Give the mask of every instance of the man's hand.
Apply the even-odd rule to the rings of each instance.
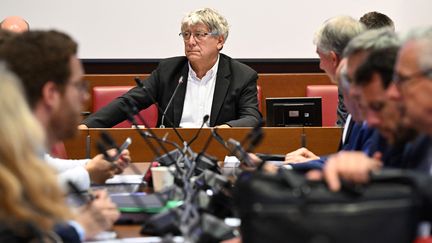
[[[93,237],[97,234],[104,230],[107,230],[111,228],[116,220],[121,216],[118,210],[116,205],[112,202],[108,194],[105,190],[98,190],[93,193],[95,199],[87,204],[79,208],[76,216],[76,220],[85,230],[87,240]]]
[[[369,178],[369,173],[372,171],[378,170],[382,167],[382,163],[377,159],[381,156],[376,153],[373,158],[368,157],[365,153],[361,152],[355,152],[352,151],[348,152],[340,152],[335,155],[330,157],[327,161],[323,170],[324,179],[325,179],[331,191],[336,191],[340,190],[341,186],[340,180],[343,179],[350,182],[359,183],[364,183],[368,182]]]
[[[124,169],[128,167],[131,161],[130,153],[129,150],[126,149],[122,151],[120,156],[119,159],[113,162],[115,166],[115,174],[119,174],[123,173]],[[117,150],[115,149],[111,149],[106,152],[112,157],[113,157],[117,155]]]
[[[85,165],[85,169],[89,172],[90,179],[93,183],[100,184],[104,184],[104,182],[108,179],[113,177],[116,171],[116,167],[110,162],[106,160],[105,161],[104,155],[100,154],[98,154]]]
[[[222,128],[232,128],[230,126],[226,124],[222,124],[222,125],[215,126],[215,128],[219,128],[217,129]]]
[[[85,165],[85,167],[89,174],[92,182],[98,184],[104,184],[107,179],[112,178],[116,174],[122,173],[124,169],[128,166],[131,160],[129,150],[123,150],[121,155],[117,161],[111,162],[107,161],[101,153],[97,155]],[[111,156],[115,156],[117,152],[116,149],[111,149],[106,152]]]
[[[302,147],[302,148],[296,150],[292,152],[286,154],[285,159],[285,163],[301,163],[306,162],[312,160],[318,159],[320,158],[306,148]]]
[[[82,124],[81,123],[78,127],[78,129],[85,130],[89,129],[88,128],[86,125]]]

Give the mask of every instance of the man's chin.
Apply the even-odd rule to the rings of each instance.
[[[191,59],[195,59],[200,58],[200,54],[196,52],[188,52],[186,55],[189,60]]]

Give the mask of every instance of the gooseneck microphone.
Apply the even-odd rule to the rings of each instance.
[[[165,114],[167,109],[164,110],[166,111],[162,111],[161,107],[160,107],[155,99],[149,90],[145,87],[143,82],[139,77],[135,77],[134,79],[138,87],[139,87],[145,92],[146,92],[151,100],[156,106],[158,110],[162,115],[163,113],[163,119]],[[167,120],[166,120],[168,123],[173,129],[177,136],[181,141],[185,141],[185,140],[180,134],[177,130],[175,126],[171,121],[171,120],[167,118]],[[180,82],[175,89],[177,90],[180,85]],[[176,90],[171,98],[172,101],[172,97],[174,97]],[[182,80],[182,76],[180,79]]]
[[[169,108],[178,90],[180,86],[183,82],[183,76],[181,76],[178,81],[178,83],[168,103],[163,112],[161,119],[161,123],[159,127],[160,128],[165,128],[164,121],[167,111]]]
[[[196,140],[204,125],[208,120],[209,119],[209,115],[207,114],[203,117],[203,121],[200,127],[194,136],[187,144],[189,146]]]

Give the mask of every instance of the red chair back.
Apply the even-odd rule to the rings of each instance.
[[[135,86],[93,86],[93,92],[92,96],[93,100],[93,112],[94,112],[105,106],[118,97],[122,95]],[[149,107],[143,110],[139,113],[145,120],[147,122],[148,126],[153,128],[156,127],[157,122],[158,118],[158,111],[156,105],[153,104]],[[132,126],[130,122],[126,120],[113,127],[116,128],[129,128]],[[143,125],[140,120],[136,115],[135,118],[139,125]]]
[[[322,97],[322,126],[335,126],[336,124],[337,115],[338,95],[338,87],[335,85],[308,85],[306,88],[306,95],[309,97]]]

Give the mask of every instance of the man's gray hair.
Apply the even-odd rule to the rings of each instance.
[[[403,44],[414,41],[420,45],[421,51],[417,53],[418,57],[418,65],[422,71],[431,71],[432,67],[432,26],[427,27],[421,27],[413,29],[406,34],[407,35],[402,36],[402,40]],[[429,77],[432,79],[432,71]]]
[[[349,16],[338,16],[327,20],[315,34],[314,43],[317,47],[317,48],[326,53],[331,51],[335,52],[338,56],[342,55],[344,49],[350,40],[361,33],[365,31],[365,26],[357,20]]]
[[[200,23],[205,25],[209,28],[209,32],[215,35],[219,36],[223,36],[225,41],[227,40],[229,32],[229,28],[227,20],[215,10],[210,8],[205,8],[201,9],[195,10],[186,15],[183,19],[181,23],[181,31],[185,31],[189,27]]]
[[[390,28],[383,28],[377,29],[369,30],[357,36],[350,41],[346,47],[343,54],[344,57],[348,57],[359,52],[366,51],[372,51],[379,50],[390,47],[399,47],[401,43],[400,39],[396,33]]]

